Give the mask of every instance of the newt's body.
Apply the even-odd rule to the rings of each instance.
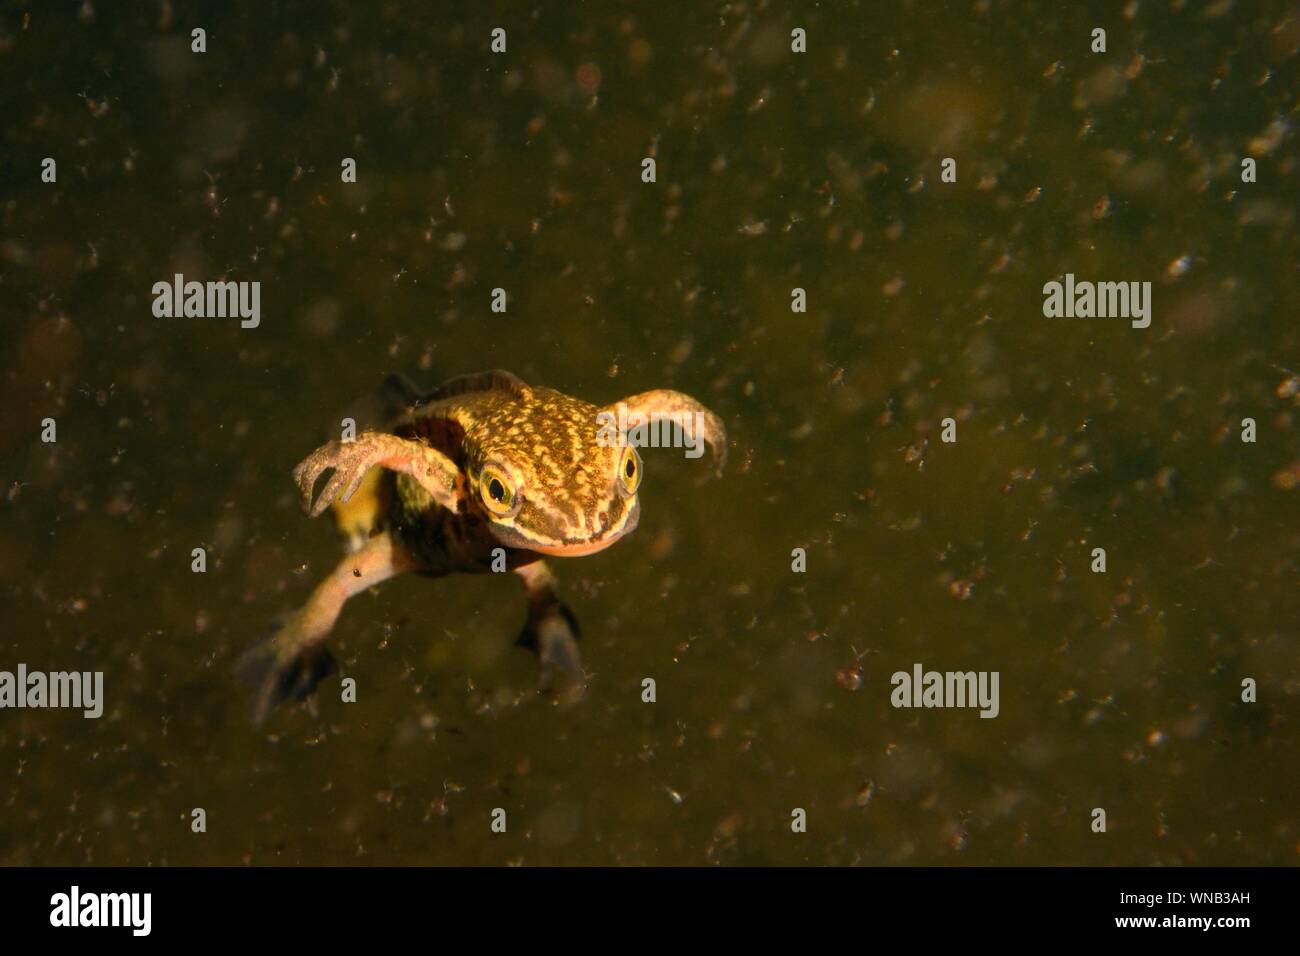
[[[260,721],[281,699],[304,699],[334,665],[323,644],[347,598],[404,571],[436,576],[459,572],[488,572],[503,565],[522,580],[528,600],[528,615],[521,641],[538,652],[546,682],[557,667],[577,687],[582,681],[574,616],[559,599],[543,556],[579,556],[600,551],[637,527],[641,458],[632,446],[606,440],[598,417],[603,409],[548,388],[531,387],[507,372],[494,371],[454,379],[424,396],[396,377],[384,384],[392,411],[378,430],[363,431],[351,442],[333,441],[315,450],[293,472],[307,510],[315,517],[333,504],[340,527],[349,535],[353,551],[270,640],[248,651],[239,669],[255,684],[254,717]],[[617,402],[634,421],[691,415],[721,465],[726,435],[720,419],[686,394],[659,389]],[[316,479],[332,468],[333,473],[313,500]]]

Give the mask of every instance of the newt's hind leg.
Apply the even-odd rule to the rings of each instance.
[[[545,560],[538,560],[513,568],[524,586],[528,607],[528,617],[517,643],[534,651],[538,657],[541,670],[540,683],[543,688],[552,687],[558,670],[561,677],[561,696],[567,702],[573,702],[581,698],[585,690],[586,680],[577,643],[579,630],[575,616],[557,595],[555,580]]]
[[[365,546],[342,561],[316,588],[303,606],[289,617],[276,632],[244,653],[235,665],[236,674],[254,686],[252,713],[254,723],[261,723],[277,704],[287,699],[304,700],[320,681],[335,669],[335,663],[324,644],[346,601],[356,594],[397,575],[417,568],[417,561],[386,532],[371,538]]]

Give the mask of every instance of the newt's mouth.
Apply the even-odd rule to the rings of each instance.
[[[589,555],[601,551],[613,544],[627,532],[623,531],[598,540],[546,546],[538,545],[533,545],[528,549],[549,556],[574,557]]]
[[[531,539],[517,529],[504,527],[499,524],[494,527],[494,534],[507,546],[554,557],[578,557],[596,553],[607,548],[637,527],[639,520],[639,501],[633,501],[631,507],[626,511],[620,524],[610,528],[597,537],[573,540],[557,540],[543,542]]]

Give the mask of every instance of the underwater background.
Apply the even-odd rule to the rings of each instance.
[[[0,14],[0,669],[103,671],[105,711],[0,710],[0,862],[7,864],[1295,864],[1300,850],[1300,647],[1300,244],[1297,239],[1300,5],[1295,2],[885,2],[114,3],[8,3]],[[230,663],[341,558],[333,527],[302,515],[289,472],[391,371],[425,384],[496,366],[600,405],[653,387],[689,391],[724,418],[733,444],[722,479],[673,450],[646,450],[640,529],[604,553],[552,563],[582,627],[589,691],[571,708],[536,693],[536,662],[512,643],[525,611],[517,583],[492,577],[400,578],[349,602],[329,642],[359,697],[342,703],[336,678],[255,729]],[[1043,285],[1069,272],[1081,279],[1152,282],[1152,321],[1043,317]],[[1001,711],[893,708],[891,674],[924,668],[999,672]],[[173,278],[261,282],[261,320],[154,317],[151,287]],[[340,182],[344,157],[357,160],[357,183]],[[40,180],[44,157],[57,160],[57,183]],[[489,308],[496,287],[509,291],[504,315]]]

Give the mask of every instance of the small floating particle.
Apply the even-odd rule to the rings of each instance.
[[[600,69],[596,64],[588,62],[578,66],[575,77],[576,83],[580,91],[587,96],[594,96],[600,88],[602,75]]]
[[[1300,487],[1300,459],[1281,469],[1274,475],[1273,480],[1274,485],[1281,490],[1288,491]]]
[[[839,669],[837,673],[837,683],[843,688],[851,692],[857,692],[864,684],[864,671],[861,665],[856,664]]]

